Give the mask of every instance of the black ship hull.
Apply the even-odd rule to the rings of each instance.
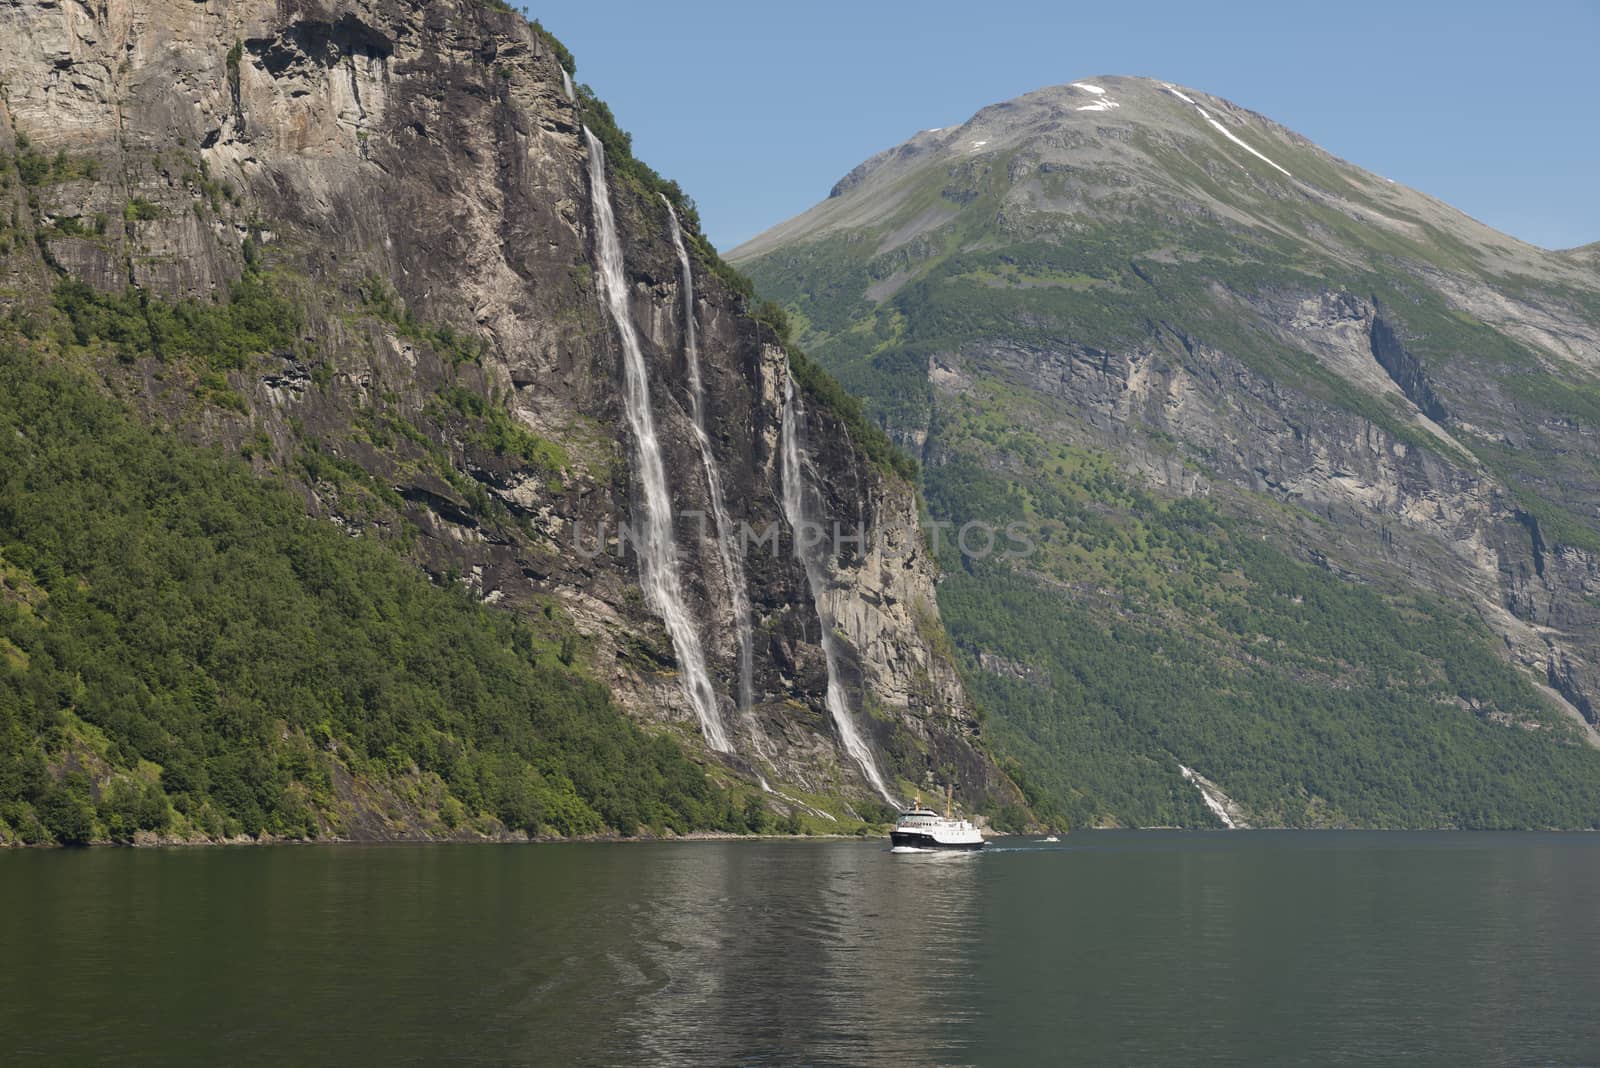
[[[986,843],[981,839],[972,842],[948,843],[938,841],[931,835],[898,831],[893,831],[890,836],[892,847],[912,847],[921,849],[967,851],[982,849]]]

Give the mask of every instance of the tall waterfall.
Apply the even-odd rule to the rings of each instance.
[[[815,547],[807,544],[802,532],[808,529],[804,459],[798,440],[797,415],[792,378],[786,384],[780,437],[783,507],[793,535],[795,556],[803,565],[818,616],[828,678],[826,702],[843,746],[871,784],[888,803],[896,805],[876,765],[872,752],[858,731],[849,709],[847,696],[839,676],[837,641],[833,632],[833,624],[824,606],[822,596],[825,580]]]
[[[698,634],[683,595],[674,536],[671,497],[652,410],[647,369],[631,314],[623,259],[606,178],[604,148],[596,136],[585,127],[589,161],[591,199],[597,247],[599,288],[622,341],[624,373],[623,402],[634,445],[635,470],[643,492],[645,530],[636,532],[641,582],[648,605],[661,615],[680,663],[682,683],[711,749],[729,753],[732,748],[723,725]]]
[[[753,640],[750,605],[744,570],[742,545],[726,508],[726,499],[720,469],[714,456],[704,420],[704,389],[699,365],[692,270],[678,218],[671,202],[663,195],[669,215],[670,229],[681,268],[684,309],[684,343],[689,383],[692,421],[708,484],[720,558],[731,593],[739,646],[739,709],[746,712],[752,703]]]
[[[564,95],[570,101],[574,100],[575,94],[574,88],[570,73],[563,66],[561,70]]]

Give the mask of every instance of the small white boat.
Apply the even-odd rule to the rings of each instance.
[[[1057,836],[1052,834],[1040,840],[1044,843],[1058,843],[1061,839]]]
[[[921,807],[920,796],[914,801],[913,808],[902,813],[890,835],[893,851],[954,850],[976,850],[984,848],[985,843],[980,830],[967,820],[953,818],[948,792],[946,812],[942,817],[933,810]]]

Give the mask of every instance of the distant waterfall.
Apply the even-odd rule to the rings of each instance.
[[[589,161],[591,198],[597,248],[599,288],[622,341],[624,373],[623,403],[634,443],[635,467],[643,492],[645,529],[636,533],[641,582],[648,605],[661,615],[679,660],[684,688],[711,749],[729,753],[732,748],[721,720],[716,694],[710,682],[699,637],[682,592],[673,527],[672,504],[650,401],[648,374],[631,313],[623,259],[606,178],[604,149],[597,137],[585,127]]]
[[[575,97],[574,86],[569,72],[563,66],[561,69],[563,88],[564,94],[569,101],[573,101]]]
[[[684,311],[684,343],[689,382],[692,420],[708,484],[720,558],[731,593],[739,646],[739,709],[746,712],[752,704],[752,655],[753,641],[750,604],[744,571],[742,545],[728,512],[721,473],[713,453],[704,418],[704,393],[698,355],[693,278],[690,260],[685,247],[679,222],[671,202],[663,195],[669,213],[670,229],[681,268]]]
[[[818,616],[828,676],[826,702],[844,748],[879,794],[891,805],[898,805],[886,787],[869,747],[858,731],[851,715],[843,685],[839,677],[837,642],[833,632],[833,623],[824,607],[822,596],[825,580],[815,547],[805,545],[802,531],[808,529],[804,461],[798,438],[796,406],[792,378],[786,382],[780,439],[783,507],[793,535],[795,556],[802,563]]]

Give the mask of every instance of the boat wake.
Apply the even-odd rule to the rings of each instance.
[[[924,859],[917,863],[941,863],[975,859],[981,856],[983,851],[975,850],[955,850],[939,848],[930,848],[911,846],[895,846],[885,851],[891,854],[902,855],[918,855]]]

